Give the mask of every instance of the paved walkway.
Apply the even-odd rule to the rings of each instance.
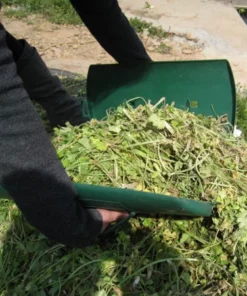
[[[242,8],[247,8],[247,0],[214,0],[217,2],[221,2],[227,4],[231,4],[235,7]]]
[[[247,27],[245,23],[231,3],[238,0],[207,1],[205,0],[183,0],[181,5],[181,0],[140,0],[136,1],[130,0],[119,0],[121,6],[128,16],[138,16],[164,28],[172,32],[185,33],[189,34],[193,37],[198,38],[204,45],[203,50],[194,57],[197,59],[228,59],[233,69],[236,82],[247,85]],[[152,9],[145,8],[145,1],[152,5]],[[246,3],[247,0],[240,0]],[[168,58],[164,55],[164,59]]]
[[[247,8],[247,0],[231,0],[230,2],[236,7],[245,8]]]

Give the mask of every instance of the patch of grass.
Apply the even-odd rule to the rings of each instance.
[[[247,16],[247,9],[245,8],[238,8],[237,10],[240,15],[242,15]]]
[[[21,8],[19,9],[7,9],[5,13],[7,17],[11,18],[11,17],[19,19],[25,18],[29,16],[29,12],[26,10]]]
[[[6,5],[5,9],[7,16],[22,18],[27,16],[31,14],[40,14],[46,17],[50,21],[57,24],[70,24],[74,25],[81,24],[82,22],[77,14],[68,0],[3,0],[3,4]]]
[[[82,98],[82,97],[85,98],[86,92],[86,80],[84,76],[82,75],[77,75],[79,74],[72,75],[69,77],[64,75],[63,72],[59,75],[59,73],[56,73],[61,80],[63,85],[71,95]]]
[[[159,47],[155,50],[158,52],[163,54],[167,54],[171,52],[171,47],[167,45],[163,42],[158,46]]]
[[[0,226],[1,243],[0,252],[0,296],[6,296],[10,295],[17,296],[100,296],[120,296],[137,295],[148,296],[169,295],[169,291],[175,291],[173,295],[178,295],[178,284],[180,284],[181,291],[185,291],[190,285],[190,278],[185,263],[190,261],[190,256],[183,258],[178,251],[167,245],[162,237],[164,231],[168,236],[170,232],[165,229],[165,224],[154,231],[155,225],[159,223],[150,220],[136,219],[132,227],[126,226],[125,230],[102,238],[98,244],[83,250],[75,250],[53,242],[49,240],[30,226],[21,215],[12,202],[0,199],[0,210],[4,215],[4,219]]]
[[[161,27],[154,26],[153,24],[139,18],[135,17],[136,18],[130,18],[130,23],[137,33],[142,33],[145,31],[147,31],[149,36],[153,37],[162,38],[167,38],[169,35],[169,33],[167,32]]]
[[[232,190],[223,184],[218,197],[221,204],[219,216],[212,218],[184,219],[183,217],[175,219],[167,217],[133,218],[121,231],[101,237],[95,245],[82,250],[72,249],[56,243],[48,239],[28,224],[12,201],[0,200],[0,296],[6,296],[98,296],[135,296],[189,295],[193,296],[206,295],[213,296],[225,295],[229,296],[246,295],[247,272],[246,245],[240,241],[241,237],[246,239],[246,196],[239,196],[236,203],[225,191]],[[72,96],[85,96],[86,88],[85,80],[80,76],[67,77],[62,73],[57,73]],[[247,113],[243,112],[246,108],[246,94],[243,88],[239,93],[238,100],[238,120],[244,124]],[[208,193],[219,185],[215,181]],[[229,164],[233,158],[223,160]],[[175,127],[181,122],[172,122]],[[170,162],[164,162],[165,166],[169,166]],[[235,236],[227,235],[234,231]],[[147,163],[154,160],[147,158]],[[219,151],[225,147],[220,145]],[[237,230],[240,224],[241,229]]]
[[[238,128],[244,133],[244,136],[247,141],[247,88],[239,87],[238,93],[237,96],[237,103],[236,114],[237,120],[236,120]]]

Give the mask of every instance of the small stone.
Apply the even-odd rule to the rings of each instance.
[[[158,46],[162,43],[158,40],[154,40],[156,39],[152,40],[152,45],[154,46]]]
[[[188,48],[184,48],[183,50],[182,48],[182,53],[185,54],[193,54],[194,52],[192,49]]]
[[[154,46],[151,46],[147,47],[147,50],[152,52],[153,50],[154,52],[155,48]]]
[[[52,50],[54,54],[57,58],[61,58],[62,54],[62,53],[61,49],[54,47],[56,48],[52,48]]]

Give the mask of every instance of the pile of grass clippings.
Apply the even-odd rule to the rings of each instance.
[[[135,110],[129,103],[118,108],[116,112],[110,113],[107,119],[102,121],[93,120],[82,127],[68,127],[56,130],[56,136],[53,142],[57,150],[58,155],[67,171],[74,182],[120,187],[128,186],[143,190],[202,200],[217,200],[220,190],[225,190],[231,194],[247,194],[247,169],[246,165],[247,157],[246,143],[235,139],[227,132],[230,127],[223,118],[215,119],[195,116],[194,114],[180,110],[172,106],[153,106],[149,104],[141,105]]]
[[[212,296],[221,295],[228,296],[247,295],[247,257],[246,253],[247,233],[247,143],[242,139],[236,139],[228,132],[231,128],[224,117],[216,119],[200,116],[166,105],[163,99],[156,106],[146,103],[133,110],[130,102],[109,113],[105,120],[100,121],[94,120],[78,127],[69,126],[56,130],[53,140],[58,156],[74,182],[102,185],[168,194],[175,196],[219,203],[213,216],[209,218],[189,219],[185,217],[135,217],[117,233],[100,238],[97,244],[84,250],[72,250],[48,240],[26,223],[12,202],[0,200],[0,206],[9,227],[9,233],[2,242],[0,254],[0,275],[0,295],[32,295],[37,296],[52,295],[139,296],[188,295],[195,296],[208,295]],[[7,223],[0,225],[0,233],[6,233]]]
[[[158,105],[144,104],[133,110],[130,103],[119,107],[116,111],[110,112],[106,120],[101,121],[93,120],[82,127],[68,127],[56,131],[54,142],[58,155],[70,176],[74,182],[102,185],[148,191],[199,200],[219,202],[217,214],[207,226],[202,220],[180,222],[171,220],[168,227],[174,237],[169,243],[177,249],[183,249],[190,253],[195,260],[185,264],[191,267],[191,279],[202,276],[202,281],[220,291],[232,291],[232,296],[239,287],[239,294],[247,293],[245,250],[247,239],[247,145],[245,141],[234,138],[229,132],[231,128],[224,117],[216,119],[192,114],[167,105],[161,100]]]

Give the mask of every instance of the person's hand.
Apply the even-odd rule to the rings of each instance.
[[[97,209],[100,213],[102,217],[103,223],[102,230],[101,228],[101,233],[113,222],[123,219],[128,216],[128,213],[126,212],[112,211],[104,209]]]

